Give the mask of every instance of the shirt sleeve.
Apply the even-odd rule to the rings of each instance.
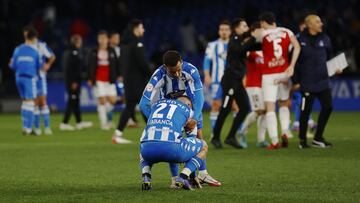
[[[203,70],[206,71],[210,71],[211,61],[211,60],[213,57],[213,51],[212,44],[210,43],[208,43],[205,53],[203,65]]]
[[[140,109],[144,115],[148,118],[150,114],[151,110],[151,101],[153,100],[154,96],[158,94],[159,89],[158,84],[160,82],[161,78],[161,72],[160,68],[156,70],[150,79],[145,88],[139,104]]]
[[[201,119],[202,110],[204,103],[204,96],[203,91],[196,91],[195,93],[195,97],[193,98],[195,98],[193,102],[193,111],[194,109],[193,117],[195,120],[200,121]]]
[[[194,87],[194,91],[202,90],[203,87],[201,79],[199,72],[197,68],[191,64],[188,64],[192,67],[190,71],[191,76],[193,79]]]
[[[294,36],[294,34],[290,29],[284,28],[285,31],[289,36],[290,37]]]
[[[53,50],[45,43],[41,43],[40,46],[41,54],[47,58],[47,59],[51,58],[54,54]]]

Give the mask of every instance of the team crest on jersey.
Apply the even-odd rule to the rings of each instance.
[[[231,88],[228,93],[230,94],[228,95],[233,95],[234,94],[234,90],[235,89]]]
[[[153,90],[154,86],[153,85],[149,83],[148,85],[147,83],[146,90],[146,91],[151,92]]]
[[[143,43],[139,42],[138,44],[137,42],[137,47],[143,47]]]
[[[220,58],[224,60],[226,60],[227,54],[227,52],[223,51],[225,52],[221,52],[219,55]]]
[[[322,40],[319,42],[319,46],[322,47],[324,46],[324,42]]]

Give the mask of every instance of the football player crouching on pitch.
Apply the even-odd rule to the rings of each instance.
[[[140,148],[140,164],[143,178],[142,187],[143,190],[151,190],[151,167],[156,163],[162,162],[173,163],[186,163],[180,174],[176,179],[175,186],[187,190],[193,190],[193,186],[190,182],[190,175],[200,168],[200,167],[204,162],[208,149],[206,142],[203,140],[196,138],[197,131],[196,126],[196,121],[192,118],[194,114],[192,110],[192,101],[186,96],[179,96],[176,100],[170,99],[162,99],[153,104],[150,115],[145,128],[140,139],[141,143]],[[183,128],[187,136],[185,139],[183,136]]]

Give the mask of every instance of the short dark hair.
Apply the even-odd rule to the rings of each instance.
[[[276,22],[276,18],[274,13],[270,12],[266,12],[262,13],[259,17],[259,21],[264,21],[269,24],[271,25],[272,24]]]
[[[100,30],[99,32],[98,30],[97,36],[101,35],[105,35],[108,36],[108,32],[105,30]]]
[[[143,22],[139,19],[132,19],[129,23],[128,27],[130,31],[131,30],[132,31],[141,24],[143,24]]]
[[[109,33],[109,37],[112,37],[114,35],[120,35],[119,32],[113,31]]]
[[[245,22],[245,19],[243,18],[236,18],[232,20],[231,25],[232,30],[236,30],[234,29],[239,26],[241,22]]]
[[[31,40],[37,37],[38,37],[38,33],[34,26],[30,25],[27,25],[29,26],[25,26],[23,29],[23,32],[26,32],[25,37],[25,39]]]
[[[176,66],[179,61],[183,61],[182,60],[180,53],[174,50],[170,50],[166,52],[165,53],[163,56],[163,64],[168,67],[172,67]]]
[[[231,27],[231,24],[229,20],[223,20],[219,23],[219,27],[221,25],[229,25],[227,26]]]
[[[261,26],[259,21],[256,21],[252,23],[250,27],[250,31],[255,31],[253,30],[257,29],[261,28]]]

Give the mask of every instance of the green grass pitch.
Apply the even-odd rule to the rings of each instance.
[[[167,164],[158,164],[153,167],[153,191],[141,191],[141,183],[140,172],[138,165],[139,155],[139,137],[143,128],[125,130],[125,136],[135,142],[130,145],[111,145],[111,137],[112,131],[101,131],[98,127],[98,122],[96,114],[83,114],[84,120],[91,120],[96,125],[92,128],[80,131],[68,132],[59,132],[58,127],[63,115],[57,114],[52,115],[53,136],[28,137],[21,136],[20,123],[20,116],[16,114],[0,114],[0,202],[159,202],[289,202],[360,202],[360,113],[336,113],[332,115],[325,133],[327,139],[335,145],[333,149],[315,149],[301,150],[297,148],[298,138],[293,138],[288,149],[282,149],[275,151],[269,151],[255,147],[255,131],[254,126],[249,133],[249,148],[245,150],[237,150],[227,146],[221,150],[216,150],[210,145],[207,164],[209,173],[222,182],[223,186],[215,188],[206,186],[201,190],[191,191],[173,190],[169,189],[170,181],[170,174]],[[208,114],[204,113],[205,138],[208,142],[210,135]],[[224,129],[222,136],[224,138],[231,122],[229,118]],[[119,117],[117,112],[114,117]]]

